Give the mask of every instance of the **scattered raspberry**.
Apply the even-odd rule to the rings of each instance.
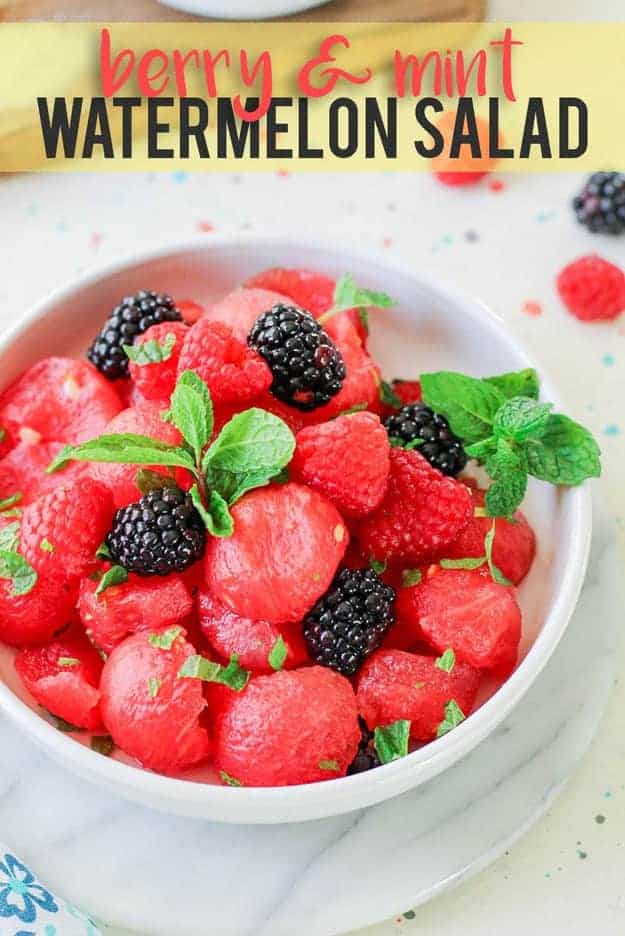
[[[39,573],[72,582],[93,570],[96,564],[95,554],[105,537],[113,515],[113,506],[109,492],[104,485],[82,476],[75,485],[59,487],[53,491],[38,498],[24,508],[21,524],[20,549],[31,566]]]
[[[496,519],[492,555],[493,562],[506,578],[515,585],[519,584],[527,574],[534,559],[536,544],[533,530],[522,512],[516,511],[513,524],[501,516]],[[445,558],[456,559],[485,556],[484,540],[493,523],[493,518],[474,516],[468,526],[446,550]],[[472,492],[474,507],[479,509],[484,507],[485,491],[477,489]]]
[[[479,669],[492,670],[516,660],[521,633],[521,612],[512,589],[498,584],[482,575],[479,570],[443,570],[422,580],[420,584],[400,591],[397,602],[397,616],[413,627],[417,640],[422,635],[433,648],[442,653],[447,648],[453,648],[458,660]]]
[[[367,412],[358,412],[324,423],[303,429],[297,436],[295,453],[289,468],[292,479],[308,485],[328,497],[344,515],[354,517],[364,516],[378,506],[385,494],[390,466],[388,437],[377,416]]]
[[[217,715],[215,727],[215,760],[224,780],[248,786],[279,786],[333,779],[344,776],[358,749],[360,738],[355,695],[348,680],[326,668],[315,666],[294,671],[285,671],[253,678],[242,693],[233,693],[229,702]]]
[[[575,317],[583,321],[597,321],[614,319],[625,310],[625,275],[620,268],[596,255],[590,255],[578,259],[565,267],[557,277],[557,286],[560,297],[567,308]]]
[[[348,544],[348,533],[342,518],[333,505],[318,493],[298,484],[288,483],[255,490],[245,495],[233,506],[234,533],[230,538],[211,538],[207,548],[205,576],[212,593],[223,603],[240,616],[278,624],[299,621],[329,587]]]
[[[414,450],[409,451],[396,448],[390,452],[391,469],[386,496],[376,511],[360,523],[356,532],[362,551],[378,560],[421,562],[425,558],[441,552],[468,524],[473,514],[473,505],[469,491],[460,482],[442,475]]]
[[[181,352],[178,367],[179,374],[188,369],[195,371],[208,385],[213,401],[217,404],[246,403],[270,387],[272,380],[271,370],[257,353],[235,337],[231,329],[222,323],[211,321],[205,316],[189,330]]]
[[[152,326],[135,340],[134,347],[139,348],[150,342],[155,342],[162,348],[168,348],[173,336],[173,345],[167,355],[167,351],[161,353],[166,355],[165,360],[148,363],[136,363],[131,359],[129,363],[129,374],[137,390],[143,399],[161,401],[169,399],[175,387],[178,363],[183,343],[189,333],[189,329],[185,324],[178,322],[172,322]]]
[[[62,576],[44,572],[38,574],[37,582],[26,595],[14,595],[10,580],[0,579],[0,640],[14,646],[23,646],[41,643],[47,641],[71,620],[76,599],[76,588]]]
[[[205,590],[201,590],[198,597],[199,624],[202,632],[219,658],[225,663],[229,661],[233,653],[237,653],[239,664],[245,669],[251,670],[255,674],[268,674],[274,670],[269,661],[269,656],[281,635],[286,649],[286,656],[283,665],[284,669],[292,669],[310,660],[302,637],[300,624],[276,625],[264,620],[252,620],[239,616]]]
[[[207,309],[204,316],[210,322],[221,322],[230,328],[235,338],[242,342],[246,342],[248,335],[259,316],[277,304],[285,302],[286,297],[277,292],[264,289],[237,289],[229,294]]]
[[[75,444],[99,435],[107,424],[121,409],[121,402],[113,387],[88,363],[67,358],[52,357],[41,360],[26,371],[0,396],[0,426],[9,431],[15,445],[20,439],[28,441],[51,441]]]
[[[119,434],[128,433],[148,436],[173,445],[180,445],[182,440],[180,433],[173,425],[162,418],[163,408],[158,402],[145,402],[139,405],[124,410],[103,429],[105,434]],[[112,494],[116,508],[121,508],[140,499],[141,493],[136,483],[137,474],[141,466],[136,465],[101,463],[90,463],[89,472],[92,477],[107,485]],[[159,472],[168,477],[167,469],[152,465],[149,470]]]
[[[62,470],[50,475],[46,473],[46,468],[63,447],[63,443],[49,442],[19,442],[4,459],[0,460],[0,500],[17,493],[22,495],[18,505],[22,507],[38,496],[47,493],[62,485],[77,484],[80,476],[85,473],[85,466],[78,463],[72,463]]]
[[[455,662],[449,672],[437,666],[436,658],[409,653],[398,650],[378,650],[364,665],[358,677],[357,700],[359,711],[370,729],[391,724],[400,719],[410,720],[410,738],[416,741],[428,741],[436,738],[438,726],[445,720],[445,706],[451,700],[455,701],[465,716],[469,715],[474,705],[480,681],[480,672],[467,664]]]
[[[98,688],[103,665],[101,657],[83,634],[76,630],[63,635],[55,640],[40,647],[23,649],[15,657],[14,666],[26,688],[40,705],[50,712],[77,727],[93,731],[103,728],[99,709],[100,693]]]
[[[195,653],[193,646],[185,640],[183,630],[168,649],[153,646],[150,641],[151,634],[143,632],[131,636],[115,647],[105,663],[100,685],[102,717],[107,730],[117,745],[147,768],[171,772],[188,767],[207,759],[210,753],[210,741],[207,733],[200,723],[200,717],[206,708],[201,681],[177,676],[187,658]]]
[[[159,631],[183,622],[192,612],[193,604],[188,590],[181,576],[174,573],[166,577],[145,579],[132,574],[125,583],[109,587],[99,594],[95,594],[100,583],[90,577],[83,579],[80,585],[78,608],[82,624],[93,643],[107,653],[130,634],[148,629]]]

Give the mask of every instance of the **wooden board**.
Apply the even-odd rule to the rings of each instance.
[[[162,5],[154,0],[0,0],[0,21],[49,21],[53,20],[125,22],[136,21],[195,21],[197,17],[177,11]],[[305,21],[453,21],[476,22],[483,19],[486,11],[487,0],[332,0],[327,4],[286,19]]]

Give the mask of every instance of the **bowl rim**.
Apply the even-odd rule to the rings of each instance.
[[[40,744],[83,775],[102,780],[111,788],[126,789],[133,798],[144,802],[146,796],[161,804],[174,801],[190,807],[210,807],[213,819],[223,805],[226,821],[232,821],[232,810],[240,811],[246,822],[258,807],[294,815],[311,808],[315,815],[330,815],[376,802],[425,782],[465,755],[495,729],[521,699],[548,662],[565,631],[580,594],[588,560],[592,527],[592,500],[590,486],[586,484],[563,491],[563,508],[571,514],[570,554],[556,593],[544,617],[542,628],[522,662],[504,684],[457,728],[404,757],[362,774],[284,787],[233,787],[168,776],[104,757],[58,730],[14,694],[4,682],[0,681],[0,708]],[[220,248],[274,247],[278,258],[282,247],[297,247],[304,251],[328,251],[370,262],[386,271],[407,276],[441,300],[463,305],[466,315],[496,336],[499,342],[527,366],[536,366],[519,341],[510,333],[499,316],[476,297],[390,256],[376,249],[349,246],[324,239],[242,232],[232,234],[197,236],[118,256],[104,264],[95,265],[63,286],[54,289],[32,307],[17,323],[0,334],[0,359],[52,307],[107,278],[146,263],[190,252]],[[540,367],[541,385],[548,388],[549,398],[559,404],[559,396],[548,374]]]

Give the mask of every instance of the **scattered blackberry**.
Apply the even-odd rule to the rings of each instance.
[[[625,172],[599,172],[590,176],[580,194],[574,198],[573,205],[578,221],[594,233],[602,233],[619,234],[625,232]]]
[[[389,586],[371,569],[343,569],[338,573],[329,589],[304,619],[303,632],[311,655],[317,663],[331,668],[346,676],[353,675],[369,655],[378,648],[387,630],[394,621],[395,590]]]
[[[313,410],[326,404],[341,390],[346,374],[343,358],[331,339],[310,313],[293,306],[278,304],[258,318],[248,337],[248,344],[265,359],[273,374],[273,382],[270,389],[275,397],[303,411]]]
[[[206,532],[202,519],[193,504],[189,495],[173,485],[152,490],[137,502],[117,511],[111,530],[105,540],[112,558],[130,572],[145,576],[156,575],[166,575],[174,571],[181,572],[201,558],[205,550]]]
[[[358,750],[352,762],[347,769],[347,774],[351,775],[367,771],[368,770],[380,766],[381,763],[373,745],[373,733],[369,731],[367,724],[361,716],[359,716],[359,722],[361,733],[361,738]]]
[[[119,305],[115,307],[91,346],[87,354],[89,360],[109,381],[128,376],[128,359],[122,345],[132,345],[137,337],[153,325],[165,322],[182,321],[182,316],[170,296],[144,290],[133,296],[124,298]]]
[[[422,440],[416,450],[434,467],[446,475],[455,476],[466,466],[467,458],[460,439],[453,434],[446,419],[422,403],[413,403],[404,406],[395,414],[388,417],[384,423],[390,438],[399,440],[400,444],[408,446],[416,440]]]

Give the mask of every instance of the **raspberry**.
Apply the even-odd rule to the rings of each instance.
[[[400,650],[379,650],[365,663],[358,677],[357,698],[359,710],[370,728],[389,725],[400,719],[410,720],[410,738],[416,741],[429,741],[436,737],[438,727],[445,718],[445,706],[451,700],[455,701],[465,716],[469,715],[474,705],[480,681],[480,672],[467,664],[456,662],[449,673],[436,665],[436,658],[404,652]]]
[[[620,234],[625,232],[625,173],[619,172],[597,172],[590,176],[581,192],[573,201],[574,210],[578,221],[594,233]]]
[[[416,451],[392,449],[390,454],[391,468],[387,492],[384,499],[375,512],[360,522],[357,529],[357,538],[364,553],[382,561],[406,560],[416,563],[431,555],[439,553],[454,540],[469,523],[473,513],[473,505],[469,491],[461,482],[444,476],[436,470]]]
[[[339,417],[335,420],[306,428],[297,434],[295,454],[290,465],[290,476],[295,480],[310,486],[328,497],[344,515],[354,517],[363,516],[376,508],[385,494],[390,465],[389,457],[390,447],[387,436],[376,415],[366,412],[360,412]]]
[[[129,363],[123,345],[133,345],[137,337],[154,325],[164,322],[178,322],[182,320],[182,316],[171,297],[151,291],[143,290],[134,296],[124,298],[119,305],[115,307],[91,346],[87,355],[92,364],[110,381],[127,376]]]
[[[39,574],[33,589],[24,595],[13,594],[12,582],[0,578],[0,640],[14,646],[22,646],[40,643],[48,640],[71,620],[76,598],[76,588],[61,575],[54,575],[45,571]]]
[[[195,679],[178,677],[178,673],[187,658],[195,653],[193,646],[185,640],[183,630],[168,649],[153,646],[150,641],[151,634],[143,632],[131,636],[115,647],[105,663],[100,684],[102,717],[107,730],[117,745],[127,754],[135,758],[146,768],[171,772],[188,767],[207,759],[210,753],[210,742],[206,730],[200,725],[200,717],[206,708],[201,682]]]
[[[385,419],[385,425],[390,439],[398,439],[404,444],[420,440],[419,453],[434,467],[446,475],[457,476],[466,466],[467,458],[460,439],[453,434],[446,419],[422,403],[417,402],[403,406],[397,413]]]
[[[95,552],[103,541],[110,524],[113,510],[110,494],[105,486],[85,476],[80,478],[76,484],[60,487],[38,498],[24,508],[21,525],[20,546],[22,553],[35,571],[72,582],[93,570],[96,564]]]
[[[90,577],[84,578],[80,585],[78,608],[81,621],[89,637],[99,648],[108,653],[129,634],[148,629],[159,631],[183,622],[192,612],[193,604],[188,590],[181,576],[173,574],[161,579],[143,579],[131,573],[126,583],[110,586],[98,595],[96,591],[99,584]]]
[[[614,319],[625,310],[625,275],[618,267],[596,255],[590,255],[578,259],[562,269],[557,278],[557,287],[560,297],[567,308],[574,316],[582,321],[597,321]]]
[[[233,507],[234,533],[230,538],[211,538],[207,549],[205,579],[213,595],[238,615],[254,620],[264,620],[277,624],[299,621],[329,587],[348,544],[348,532],[336,508],[320,494],[298,484],[288,483],[254,490],[242,497]]]
[[[327,593],[320,599],[304,619],[303,632],[311,655],[315,661],[350,677],[359,669],[363,662],[380,644],[386,632],[394,621],[395,590],[389,586],[371,569],[363,570],[342,569],[336,577]]]
[[[101,657],[82,633],[77,630],[63,635],[55,640],[40,647],[23,649],[16,655],[14,663],[17,672],[25,686],[38,703],[52,713],[74,726],[92,731],[103,728],[99,709],[100,693],[98,688],[103,665]]]
[[[492,550],[492,560],[506,578],[515,585],[519,584],[527,574],[533,562],[536,547],[534,533],[522,511],[516,511],[513,524],[501,516],[495,520],[495,534]],[[493,518],[474,516],[468,526],[445,551],[445,558],[456,559],[485,556],[484,540],[493,524]],[[474,506],[480,508],[484,506],[485,490],[474,490],[472,494]]]
[[[161,401],[168,400],[175,387],[178,363],[183,343],[189,332],[189,327],[179,322],[172,322],[152,326],[144,333],[138,336],[135,342],[135,348],[143,346],[148,342],[155,342],[164,347],[172,335],[174,343],[166,360],[142,364],[136,363],[131,360],[129,364],[129,373],[136,389],[143,399]]]
[[[270,389],[275,397],[303,411],[318,409],[328,402],[339,393],[346,375],[345,365],[340,353],[328,335],[315,320],[312,315],[293,306],[278,304],[260,316],[250,332],[247,343],[267,361],[273,378]]]
[[[162,404],[152,401],[129,408],[123,411],[105,427],[104,434],[121,434],[128,433],[148,436],[172,445],[180,445],[182,441],[180,433],[173,425],[162,418],[164,410]],[[120,508],[138,500],[141,495],[136,483],[137,474],[141,466],[124,464],[90,463],[89,472],[92,477],[107,485],[112,494],[115,507]],[[166,476],[166,468],[151,465],[150,470],[159,472]]]
[[[272,376],[266,363],[244,343],[237,339],[229,327],[220,322],[214,322],[204,317],[189,330],[181,352],[178,367],[179,374],[188,369],[195,371],[208,385],[213,401],[217,404],[246,403],[271,386]]]
[[[316,319],[329,310],[333,304],[336,281],[328,276],[307,270],[275,268],[263,271],[252,278],[245,284],[249,287],[258,287],[282,293],[302,309],[309,311]],[[348,320],[358,333],[360,341],[364,344],[368,336],[368,327],[356,308],[335,314]]]
[[[281,671],[271,675],[252,678],[243,692],[233,694],[217,715],[215,726],[215,764],[225,780],[251,786],[282,786],[326,780],[344,776],[358,749],[360,736],[354,692],[347,679],[323,667],[316,666],[293,671]]]
[[[173,572],[181,572],[203,558],[206,542],[206,528],[189,495],[172,485],[152,490],[137,502],[118,510],[106,540],[112,559],[129,571],[144,576],[158,575],[163,576]]]
[[[420,381],[416,380],[412,380],[394,379],[391,385],[392,392],[399,398],[399,406],[391,406],[387,404],[382,404],[382,414],[383,418],[395,415],[401,407],[411,403],[420,402],[422,397]]]
[[[299,624],[276,625],[266,621],[250,619],[238,616],[208,592],[201,590],[198,597],[199,624],[203,634],[221,660],[227,662],[233,653],[237,654],[240,665],[256,674],[274,672],[269,662],[269,656],[277,641],[281,635],[286,647],[287,654],[283,665],[285,669],[292,669],[309,661],[308,655]]]
[[[427,577],[414,587],[400,590],[397,602],[397,617],[413,628],[416,640],[424,637],[431,646],[441,653],[447,648],[453,648],[458,661],[466,663],[478,669],[492,670],[516,660],[521,633],[521,612],[512,589],[498,584],[482,575],[479,570],[443,570]]]
[[[285,302],[286,297],[277,292],[265,289],[237,289],[224,297],[205,312],[204,318],[213,322],[218,321],[228,326],[239,341],[246,342],[249,333],[260,315],[270,309],[277,304]]]
[[[77,484],[80,476],[85,473],[85,466],[78,463],[72,463],[62,470],[51,474],[46,474],[46,468],[63,447],[63,443],[47,442],[19,442],[4,459],[0,460],[0,500],[17,493],[22,495],[18,505],[22,507],[38,496],[47,493],[62,485]]]
[[[52,357],[41,360],[30,368],[0,396],[0,426],[9,431],[15,445],[21,438],[30,441],[51,441],[75,444],[99,435],[105,426],[120,410],[122,404],[113,387],[88,363],[67,358]]]
[[[361,737],[356,755],[347,770],[347,775],[352,775],[364,772],[370,769],[380,766],[380,761],[373,745],[373,733],[369,730],[367,725],[363,718],[359,715],[359,724],[361,732]]]

